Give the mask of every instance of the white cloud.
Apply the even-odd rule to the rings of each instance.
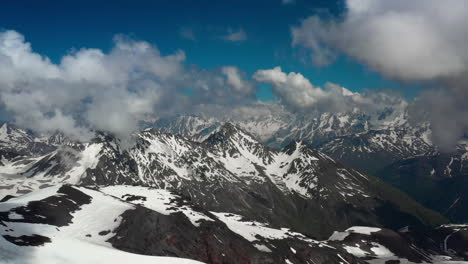
[[[352,57],[389,77],[406,80],[425,80],[456,75],[466,71],[468,67],[468,48],[466,44],[468,40],[468,6],[464,0],[441,1],[437,0],[415,0],[411,1],[401,0],[388,1],[384,0],[346,0],[347,13],[343,20],[325,21],[316,16],[309,17],[302,22],[300,26],[292,29],[293,45],[300,45],[311,49],[314,60],[317,64],[329,64],[335,57],[337,52],[342,52]]]
[[[82,49],[63,56],[59,64],[52,63],[49,59],[34,52],[21,34],[14,31],[0,32],[0,99],[6,110],[13,114],[14,121],[20,126],[43,132],[59,130],[75,138],[86,139],[92,135],[91,130],[104,130],[124,138],[137,128],[137,122],[149,115],[161,115],[175,111],[188,111],[197,104],[211,104],[222,103],[225,107],[233,102],[245,101],[254,98],[255,88],[249,81],[243,79],[243,73],[237,68],[232,66],[211,70],[187,69],[184,52],[180,51],[170,55],[162,55],[156,47],[144,41],[136,41],[120,36],[115,37],[115,45],[108,54],[98,49]],[[194,91],[194,96],[187,96],[183,89],[190,89]]]
[[[13,31],[0,32],[0,101],[18,125],[40,132],[50,132],[59,130],[76,139],[89,139],[92,135],[92,130],[101,130],[113,133],[124,139],[137,129],[139,120],[145,120],[150,117],[176,113],[199,111],[214,115],[226,115],[236,109],[238,115],[251,116],[270,113],[260,104],[255,104],[257,84],[240,69],[234,66],[228,66],[207,70],[186,66],[184,52],[179,51],[169,55],[162,55],[156,47],[144,41],[136,41],[120,36],[116,36],[113,49],[107,53],[101,50],[83,48],[62,57],[59,63],[52,63],[49,59],[34,52],[21,34]],[[306,112],[312,108],[324,111],[345,111],[359,105],[370,109],[376,105],[383,105],[382,100],[352,92],[338,85],[327,84],[324,89],[314,85],[300,73],[284,73],[280,67],[257,71],[253,77],[257,82],[271,83],[276,96],[286,108]],[[187,95],[186,90],[191,90],[192,95]],[[284,107],[275,103],[275,107]]]
[[[207,71],[192,71],[187,75],[188,79],[185,83],[189,83],[193,92],[192,101],[194,101],[198,104],[217,104],[222,105],[225,107],[242,104],[255,100],[255,94],[256,88],[252,81],[246,79],[244,74],[239,68],[232,66],[226,66],[218,69]]]
[[[248,94],[253,92],[253,86],[242,78],[240,71],[237,67],[231,66],[226,66],[221,68],[222,73],[226,76],[227,80],[226,79],[227,83],[228,84],[234,88],[237,92],[244,93]]]
[[[292,106],[300,108],[307,108],[314,105],[326,95],[326,94],[321,88],[315,87],[301,74],[292,72],[288,74],[284,73],[279,66],[272,69],[262,70],[258,70],[253,77],[256,81],[273,84],[272,85],[274,93],[285,103]]]
[[[466,117],[468,106],[462,98],[468,97],[468,57],[468,3],[464,0],[441,1],[437,0],[346,0],[347,11],[344,17],[334,20],[323,20],[317,16],[308,17],[297,27],[292,28],[293,44],[310,49],[313,61],[320,66],[332,63],[339,53],[343,53],[366,65],[373,70],[389,78],[403,81],[420,82],[428,87],[414,103],[410,114],[416,119],[426,118],[430,120],[433,132],[433,141],[443,149],[451,149],[468,131],[468,124]]]
[[[332,83],[326,83],[324,88],[315,86],[306,78],[302,74],[293,72],[287,73],[283,72],[280,66],[272,69],[260,70],[254,73],[253,77],[256,81],[266,83],[272,84],[272,91],[280,101],[282,103],[289,108],[295,111],[304,111],[317,110],[323,112],[343,112],[352,110],[357,107],[362,111],[371,113],[380,111],[386,107],[392,107],[406,103],[400,96],[392,94],[371,92],[367,94],[355,93],[339,85]]]
[[[236,31],[234,31],[230,28],[229,27],[227,34],[221,37],[225,40],[227,41],[236,42],[244,41],[247,39],[247,35],[243,29],[240,29]]]

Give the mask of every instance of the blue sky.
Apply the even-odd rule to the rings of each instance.
[[[454,139],[466,132],[468,52],[468,8],[465,0],[442,1],[438,0],[228,0],[159,0],[70,1],[58,0],[29,1],[23,0],[4,0],[0,9],[0,119],[11,119],[18,125],[40,131],[60,130],[74,133],[78,130],[98,129],[126,135],[135,129],[134,120],[148,116],[191,112],[210,113],[229,112],[233,109],[256,103],[255,94],[259,100],[277,100],[278,104],[295,113],[308,113],[312,110],[327,111],[345,111],[355,106],[378,109],[399,103],[401,98],[388,93],[371,93],[352,96],[338,85],[323,85],[329,81],[354,91],[390,89],[408,96],[411,109],[417,109],[416,118],[430,118],[435,125],[434,136],[440,139],[447,138],[445,130],[456,131],[450,138]],[[324,67],[314,67],[314,63],[331,64]],[[50,58],[51,63],[36,54]],[[32,52],[26,43],[32,43]]]
[[[250,1],[240,0],[218,1],[191,1],[187,0],[173,1],[121,1],[17,1],[4,1],[0,10],[0,28],[16,30],[25,36],[27,41],[31,43],[34,51],[49,57],[53,62],[58,62],[63,55],[82,47],[108,50],[113,46],[112,38],[117,34],[124,34],[134,39],[147,41],[157,46],[163,54],[168,54],[180,49],[185,51],[188,63],[207,69],[227,65],[237,66],[250,75],[257,70],[281,66],[285,72],[300,72],[315,85],[322,85],[326,82],[338,83],[353,91],[369,89],[391,88],[403,91],[407,96],[412,96],[416,89],[402,89],[404,85],[386,80],[376,73],[371,72],[365,67],[342,55],[332,66],[317,68],[306,58],[304,51],[291,45],[291,26],[298,25],[302,19],[314,14],[339,17],[345,9],[343,1],[311,0],[298,0],[284,5],[281,0],[268,0]],[[244,31],[246,38],[242,41],[228,41],[222,38],[229,32]],[[273,99],[269,86],[264,85],[258,92],[258,98],[262,100]],[[194,39],[188,39],[181,36],[184,31],[193,33]]]

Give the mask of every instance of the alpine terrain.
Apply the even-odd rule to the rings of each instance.
[[[321,113],[302,115],[295,115],[275,107],[268,108],[270,114],[259,117],[231,118],[230,121],[250,133],[256,139],[273,149],[283,149],[290,141],[301,141],[340,162],[379,178],[403,191],[423,205],[437,211],[453,221],[459,223],[468,222],[468,208],[464,198],[468,192],[468,170],[467,172],[468,150],[466,140],[461,140],[453,151],[441,151],[431,140],[432,130],[429,122],[415,122],[409,118],[407,104],[402,103],[399,105],[370,113],[358,110],[338,113]],[[151,124],[166,132],[181,134],[196,141],[202,141],[214,130],[223,124],[219,119],[194,114],[160,118]],[[450,194],[445,195],[448,189]]]
[[[191,263],[197,261],[208,263],[380,263],[400,261],[404,263],[445,263],[466,258],[467,227],[463,225],[449,225],[446,218],[422,206],[403,193],[372,176],[347,166],[301,141],[292,141],[280,150],[274,150],[257,141],[255,136],[230,122],[215,127],[200,142],[153,128],[146,129],[134,135],[134,144],[130,147],[108,133],[97,132],[94,139],[83,143],[72,141],[59,134],[37,136],[8,124],[2,126],[2,136],[1,192],[0,214],[2,259],[7,263],[25,263],[36,257],[47,263],[59,263],[63,260],[79,263],[99,263],[103,260],[126,263],[130,261],[146,263]],[[97,253],[83,255],[78,252],[68,252],[65,248],[74,248]]]

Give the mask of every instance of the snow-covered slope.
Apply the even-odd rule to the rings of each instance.
[[[133,209],[134,206],[112,197],[91,189],[58,185],[33,192],[29,194],[0,203],[0,223],[2,227],[0,231],[0,262],[17,264],[24,263],[122,263],[200,263],[196,261],[176,258],[145,256],[122,251],[115,248],[107,241],[116,234],[110,232],[118,227],[121,221],[121,216],[125,211]]]
[[[320,241],[285,227],[276,228],[267,223],[250,220],[244,216],[230,213],[209,211],[167,190],[136,186],[97,186],[93,189],[77,186],[57,185],[32,192],[0,203],[0,263],[183,263],[251,263],[350,263],[386,263],[390,260],[406,263],[447,263],[441,261],[460,259],[463,249],[458,241],[466,238],[466,226],[442,226],[431,231],[431,244],[425,244],[422,236],[406,229],[400,232],[370,227],[352,227],[342,232],[336,231],[329,239]],[[432,246],[444,241],[442,248]]]
[[[431,141],[431,128],[429,122],[410,122],[406,105],[403,104],[397,107],[389,108],[369,114],[356,110],[339,113],[320,113],[292,114],[281,109],[272,108],[257,117],[231,118],[231,122],[244,130],[254,138],[274,149],[279,149],[283,148],[292,141],[300,141],[314,148],[338,161],[364,172],[378,177],[404,191],[419,202],[437,211],[455,221],[468,221],[468,211],[467,198],[464,194],[468,192],[468,165],[465,164],[468,159],[468,148],[466,142],[460,141],[456,150],[451,153],[441,153]],[[185,131],[178,129],[184,122],[184,116],[179,116],[154,125],[165,131],[181,134],[196,140],[207,138],[205,130],[204,137],[200,137],[197,130]],[[192,115],[191,120],[196,119],[198,123],[203,124],[205,119],[209,125],[211,133],[215,133],[221,124],[220,120],[206,118]],[[251,168],[248,172],[256,173]],[[170,125],[177,122],[178,126]]]
[[[332,113],[319,113],[293,114],[280,108],[270,108],[260,116],[256,117],[236,118],[227,118],[230,122],[250,133],[258,140],[276,149],[282,148],[292,141],[303,141],[329,155],[354,167],[362,169],[368,172],[373,172],[397,160],[423,154],[433,149],[431,138],[431,130],[429,124],[424,122],[414,123],[409,122],[406,104],[397,106],[372,113],[362,112],[356,109],[348,112]],[[165,132],[183,135],[198,141],[205,139],[207,135],[223,124],[223,120],[192,115],[179,115],[171,118],[161,119],[153,125]]]
[[[426,210],[395,190],[386,190],[385,186],[374,178],[342,165],[323,153],[314,150],[302,142],[293,142],[280,151],[270,149],[257,141],[251,134],[232,124],[226,123],[215,130],[201,143],[189,140],[185,137],[162,132],[155,129],[148,129],[136,134],[136,143],[132,148],[122,149],[119,139],[101,133],[89,143],[68,143],[45,155],[20,158],[0,167],[1,195],[15,195],[62,183],[80,184],[85,186],[130,184],[175,190],[210,210],[230,212],[243,215],[257,221],[265,221],[280,226],[290,226],[304,233],[326,238],[333,230],[359,224],[375,225],[398,228],[411,222],[430,224],[445,222],[440,216]],[[401,220],[389,222],[384,213],[393,213]]]
[[[0,259],[0,263],[29,263],[34,260],[38,263],[106,263],[198,263],[200,262],[174,257],[184,257],[212,263],[253,263],[256,259],[266,263],[278,263],[287,259],[299,263],[306,263],[311,251],[315,252],[314,258],[337,259],[334,253],[339,252],[351,263],[359,263],[354,257],[339,249],[332,248],[325,243],[308,238],[301,234],[292,232],[287,229],[274,229],[260,223],[256,225],[243,221],[241,217],[233,218],[230,214],[212,213],[198,209],[183,199],[165,190],[130,186],[120,186],[104,187],[99,190],[63,185],[44,189],[0,203]],[[299,253],[289,250],[294,245]],[[254,239],[244,238],[246,232]],[[242,226],[242,232],[232,225]],[[140,221],[154,226],[147,226]],[[274,251],[267,249],[269,245]]]
[[[49,138],[41,138],[35,137],[30,134],[24,130],[16,127],[12,125],[4,123],[0,128],[0,164],[5,163],[14,159],[19,156],[23,156],[38,155],[47,153],[55,149],[55,145],[49,144],[43,141]]]

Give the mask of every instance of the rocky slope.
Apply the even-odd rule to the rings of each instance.
[[[209,211],[172,192],[162,189],[126,185],[85,187],[66,185],[57,185],[32,192],[16,198],[11,198],[0,203],[0,255],[2,263],[51,263],[128,263],[132,262],[143,263],[213,263],[364,263],[462,263],[466,247],[461,245],[468,239],[467,226],[444,226],[417,232],[407,228],[397,232],[386,229],[358,226],[335,232],[326,240],[316,240],[286,228],[275,228],[266,223],[250,220],[240,215],[225,212]]]
[[[427,154],[401,160],[390,165],[381,170],[378,174],[386,181],[394,185],[409,194],[425,206],[441,212],[455,222],[466,222],[468,219],[468,195],[468,142],[462,142],[455,153],[442,153],[437,151]]]
[[[273,150],[256,141],[254,136],[234,125],[227,123],[212,132],[202,143],[189,140],[184,137],[149,129],[135,135],[136,143],[132,148],[122,149],[120,141],[111,136],[99,133],[93,141],[86,143],[67,143],[47,154],[25,157],[13,160],[0,167],[1,194],[6,195],[15,195],[62,183],[80,184],[85,186],[130,184],[174,190],[209,210],[229,212],[239,214],[256,221],[266,222],[278,227],[287,226],[305,234],[320,238],[328,237],[334,230],[347,228],[354,225],[368,225],[397,229],[407,225],[431,225],[445,223],[445,218],[421,206],[400,192],[374,178],[339,163],[323,153],[314,150],[302,142],[293,142],[280,151]]]
[[[431,139],[431,131],[428,123],[421,123],[414,124],[409,121],[406,105],[398,107],[389,108],[369,114],[356,109],[350,112],[336,113],[308,113],[307,115],[293,114],[285,111],[275,110],[268,115],[248,118],[233,118],[228,120],[252,134],[261,142],[275,149],[281,149],[290,142],[295,140],[302,141],[311,146],[318,149],[334,158],[367,172],[372,173],[398,160],[426,153],[433,150]],[[160,119],[151,125],[165,132],[183,135],[197,141],[202,141],[210,133],[222,124],[222,120],[193,115],[179,115],[174,117]]]
[[[292,141],[298,140],[347,165],[378,177],[404,191],[419,202],[443,214],[455,222],[468,222],[468,217],[465,213],[468,209],[464,193],[468,192],[467,180],[468,174],[464,160],[468,157],[468,145],[461,140],[457,150],[450,153],[442,153],[432,144],[430,124],[426,122],[410,122],[406,106],[404,105],[369,114],[356,110],[340,113],[310,113],[306,115],[292,114],[285,111],[271,110],[271,114],[247,118],[232,118],[232,122],[250,133],[255,138],[274,149],[280,149]],[[218,119],[189,115],[180,116],[158,120],[154,125],[164,131],[179,133],[198,141],[206,139],[221,123]],[[446,190],[450,190],[449,195],[445,195]],[[182,131],[181,127],[191,128]]]

